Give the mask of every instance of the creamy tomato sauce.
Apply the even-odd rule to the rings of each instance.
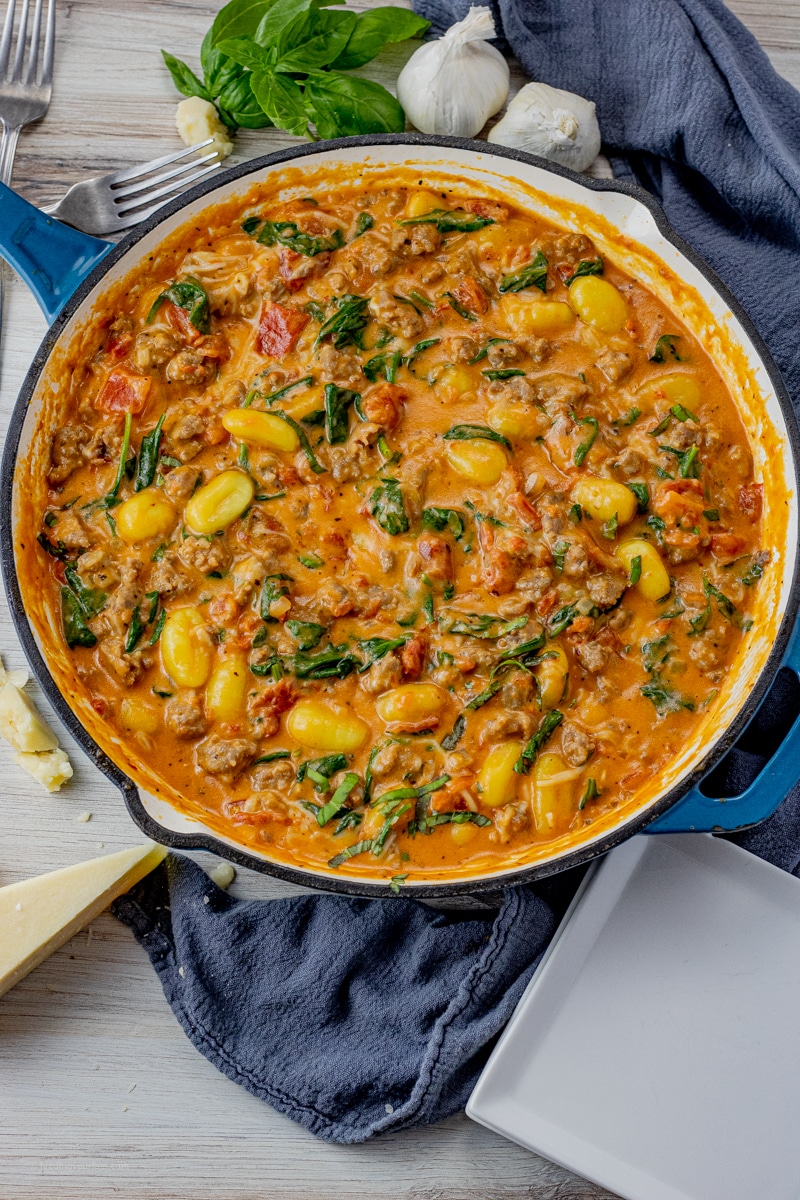
[[[476,864],[484,871],[634,803],[639,789],[677,755],[712,704],[749,628],[749,602],[770,558],[760,544],[761,489],[735,403],[697,339],[650,292],[601,256],[592,242],[499,199],[416,186],[390,187],[365,184],[282,202],[264,186],[213,227],[191,226],[96,323],[97,353],[85,360],[51,449],[48,498],[37,544],[81,689],[125,747],[195,814],[244,844],[298,865],[404,881]]]

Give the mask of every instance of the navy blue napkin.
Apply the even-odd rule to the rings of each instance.
[[[160,977],[167,999],[193,1044],[225,1074],[322,1138],[346,1143],[439,1120],[462,1108],[492,1045],[537,964],[577,882],[575,873],[504,894],[498,912],[487,915],[438,912],[403,898],[377,902],[318,895],[271,902],[237,902],[222,892],[189,860],[172,858],[113,908],[144,945]],[[530,76],[594,99],[606,149],[617,177],[640,183],[659,199],[675,229],[711,263],[739,298],[769,345],[796,402],[800,397],[800,289],[795,285],[800,247],[800,95],[773,71],[754,39],[717,0],[501,0],[493,7],[508,44]],[[739,794],[754,777],[798,711],[798,682],[785,671],[753,727],[715,773],[716,795]],[[800,873],[800,789],[796,787],[774,817],[738,840],[747,848],[795,874]],[[467,13],[471,0],[417,0],[415,7],[440,31]]]

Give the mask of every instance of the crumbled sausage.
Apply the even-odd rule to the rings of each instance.
[[[255,588],[262,583],[266,572],[263,562],[255,556],[250,556],[235,564],[231,571],[233,590],[233,597],[238,605],[243,606],[248,602]]]
[[[573,722],[566,722],[562,725],[561,738],[562,752],[567,763],[573,767],[581,766],[588,761],[595,750],[595,742]]]
[[[533,703],[535,695],[535,684],[532,676],[529,671],[513,670],[506,679],[501,690],[502,703],[509,709],[520,709],[530,707]]]
[[[150,574],[149,591],[156,591],[163,597],[176,597],[190,590],[193,586],[193,582],[178,558],[177,553],[171,549],[165,551],[161,559],[154,564]]]
[[[404,337],[410,338],[418,336],[424,329],[424,322],[422,318],[411,305],[404,305],[397,302],[390,293],[387,291],[378,293],[370,298],[370,311],[374,317]]]
[[[65,482],[84,461],[84,448],[90,440],[90,433],[85,427],[78,425],[67,425],[57,430],[51,440],[51,465],[48,475],[48,480],[52,485],[57,486]]]
[[[135,340],[133,357],[137,368],[142,371],[148,371],[155,367],[163,365],[177,354],[180,348],[180,343],[177,338],[167,331],[158,329],[145,329],[138,333]]]
[[[68,549],[86,550],[91,546],[91,540],[78,512],[73,507],[60,514],[53,531],[57,542],[63,543],[64,547]]]
[[[200,477],[196,468],[185,465],[172,470],[166,475],[164,483],[164,493],[171,502],[178,506],[183,506],[191,496],[197,484]]]
[[[538,402],[545,403],[552,401],[558,405],[577,406],[589,393],[589,389],[586,383],[577,376],[572,376],[560,373],[553,373],[537,377],[532,382],[535,398]]]
[[[199,744],[196,751],[198,763],[202,769],[230,783],[245,770],[257,753],[258,748],[257,743],[249,739],[241,738],[226,739],[217,735],[212,735],[205,741]]]
[[[610,655],[609,647],[597,641],[589,641],[577,645],[575,650],[576,656],[584,669],[592,673],[597,673],[603,670],[607,663]]]
[[[165,722],[170,730],[182,739],[192,739],[204,736],[207,730],[207,723],[200,700],[195,696],[175,696],[167,701],[164,711]]]
[[[318,356],[318,363],[319,375],[322,382],[332,382],[342,387],[351,388],[359,388],[363,382],[364,378],[359,361],[351,354],[337,350],[327,342],[320,350]]]
[[[441,236],[433,224],[421,224],[423,225],[401,226],[392,231],[392,248],[401,255],[414,257],[436,253],[441,243]]]
[[[607,572],[589,577],[586,584],[589,595],[596,605],[602,609],[611,607],[617,602],[624,592],[628,583],[627,579],[622,573]]]
[[[521,357],[521,350],[513,342],[498,342],[489,346],[487,352],[487,361],[490,368],[501,369],[519,361]],[[514,378],[522,378],[518,376]]]
[[[456,336],[449,339],[448,348],[449,356],[454,363],[468,363],[475,359],[480,352],[480,348],[477,342],[472,338],[468,336]]]
[[[209,539],[203,536],[189,536],[182,541],[178,552],[183,563],[187,566],[205,574],[215,571],[225,571],[230,563],[230,553],[224,538],[213,538]]]
[[[490,746],[498,742],[514,737],[520,737],[525,740],[529,739],[533,731],[534,725],[534,717],[527,712],[517,711],[501,713],[488,719],[481,730],[479,737],[479,742],[482,747]]]
[[[402,677],[402,667],[399,656],[395,652],[390,652],[372,664],[368,670],[359,679],[360,686],[364,691],[374,695],[383,693],[398,685]]]
[[[612,465],[620,474],[627,478],[630,478],[640,472],[644,464],[644,460],[641,454],[632,447],[628,446],[617,456]]]
[[[292,762],[286,759],[280,759],[269,763],[259,764],[253,767],[250,776],[250,783],[254,791],[266,791],[270,789],[275,789],[286,792],[294,784],[296,777],[296,771]]]
[[[623,352],[606,349],[597,357],[596,364],[610,382],[618,382],[628,374],[632,368],[632,360],[631,356]]]

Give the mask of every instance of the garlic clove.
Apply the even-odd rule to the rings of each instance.
[[[529,152],[577,171],[585,171],[600,153],[601,137],[594,103],[578,95],[534,81],[522,88],[509,105],[505,114],[488,135],[488,141]]]
[[[501,109],[508,96],[510,77],[508,64],[502,54],[484,39],[497,36],[493,18],[488,7],[473,6],[463,20],[450,27],[442,38],[425,44],[412,55],[397,80],[397,97],[411,123],[423,133],[471,137],[479,132],[489,118]]]

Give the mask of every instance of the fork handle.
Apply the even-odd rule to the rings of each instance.
[[[2,135],[0,139],[0,183],[10,184],[16,150],[22,126],[12,127],[2,123]]]
[[[49,323],[53,322],[73,292],[113,247],[113,243],[86,235],[43,214],[4,184],[0,182],[0,254],[18,273],[31,288]]]

